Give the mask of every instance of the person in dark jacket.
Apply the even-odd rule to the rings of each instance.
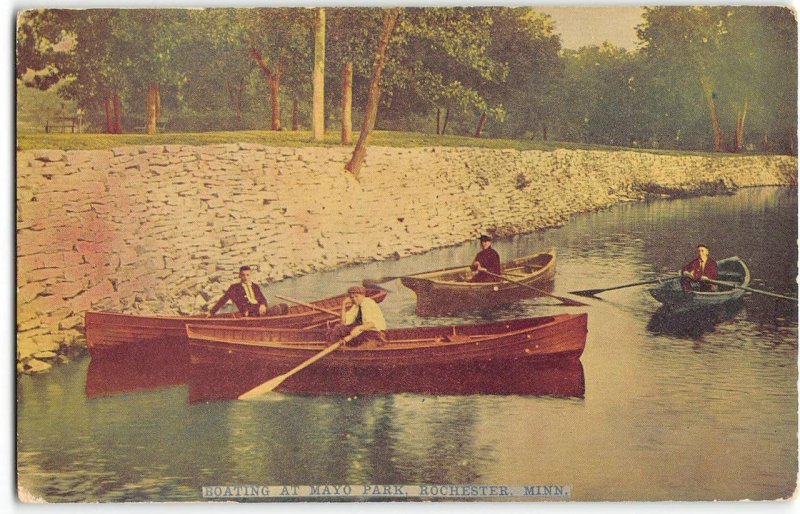
[[[213,316],[230,300],[235,304],[241,316],[248,317],[284,314],[289,308],[284,304],[280,304],[269,310],[267,301],[258,285],[251,281],[251,268],[248,266],[242,266],[239,271],[239,276],[240,282],[231,285],[222,297],[209,311],[208,316]]]
[[[480,238],[482,249],[476,256],[470,268],[478,272],[469,280],[472,282],[497,282],[502,280],[494,276],[490,275],[487,271],[500,276],[501,270],[500,256],[491,246],[492,240],[489,236],[483,235]]]
[[[700,243],[697,247],[697,257],[681,269],[681,285],[684,291],[689,291],[693,290],[702,291],[716,291],[716,285],[702,280],[705,278],[716,280],[718,276],[717,262],[709,257],[709,250],[707,246]]]

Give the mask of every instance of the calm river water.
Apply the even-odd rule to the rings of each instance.
[[[567,311],[589,313],[589,333],[581,368],[570,376],[578,393],[567,397],[520,395],[440,395],[399,394],[361,397],[274,395],[262,402],[226,401],[190,404],[186,385],[88,399],[85,393],[89,358],[55,368],[53,372],[17,380],[18,482],[32,493],[50,502],[117,501],[198,501],[202,485],[347,484],[569,484],[576,500],[739,499],[772,499],[793,494],[797,469],[797,305],[755,294],[713,317],[680,320],[663,314],[644,287],[609,291],[583,308],[555,306],[548,300],[528,300],[496,311],[468,313],[459,318],[418,318],[414,313],[414,295],[396,282],[389,282],[390,294],[382,305],[390,327],[530,316]],[[796,294],[797,191],[793,189],[757,188],[731,196],[626,204],[603,212],[577,216],[564,227],[494,243],[504,259],[555,246],[558,251],[557,293],[646,280],[661,272],[676,270],[691,259],[697,242],[708,244],[714,257],[738,255],[751,266],[753,288]],[[265,292],[310,300],[334,295],[365,278],[400,275],[470,261],[479,246],[473,243],[394,261],[366,265],[290,280],[267,287]]]

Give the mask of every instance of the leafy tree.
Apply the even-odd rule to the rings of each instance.
[[[541,131],[543,139],[547,137],[547,125],[552,114],[550,106],[553,100],[554,86],[561,71],[562,63],[559,56],[560,40],[550,17],[530,8],[495,8],[490,11],[491,16],[489,54],[507,73],[504,79],[487,82],[482,94],[505,116],[494,116],[498,120],[497,129],[498,133],[514,136]]]
[[[301,75],[306,83],[311,70],[311,36],[314,24],[314,10],[289,8],[260,8],[242,10],[243,21],[247,26],[250,54],[261,69],[269,83],[272,112],[271,130],[281,130],[281,112],[280,89],[284,74],[289,74],[290,80],[296,83]]]
[[[645,22],[637,30],[643,45],[642,51],[652,70],[657,73],[662,83],[677,87],[688,103],[676,116],[682,120],[692,122],[691,106],[699,95],[705,102],[712,130],[714,151],[740,151],[745,144],[745,121],[751,109],[759,109],[759,122],[771,124],[767,119],[786,118],[778,112],[791,113],[792,118],[796,118],[796,68],[796,22],[788,9],[771,7],[659,7],[645,9]],[[779,90],[780,106],[768,99]],[[732,137],[725,139],[726,127],[732,127]],[[774,112],[768,114],[763,110],[768,108]]]
[[[623,49],[605,43],[599,46],[590,46],[564,53],[565,69],[559,85],[558,106],[560,125],[555,129],[559,139],[613,145],[628,145],[641,139],[641,107],[638,95],[638,63],[635,55]]]
[[[336,8],[328,10],[328,32],[327,53],[329,62],[339,67],[340,73],[328,73],[326,89],[336,105],[340,105],[341,144],[352,144],[352,103],[354,86],[363,85],[359,90],[360,96],[366,96],[368,82],[370,78],[375,49],[372,34],[377,34],[381,30],[383,14],[379,8]]]

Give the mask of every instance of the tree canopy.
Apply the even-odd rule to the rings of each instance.
[[[638,28],[639,48],[630,51],[606,44],[565,51],[552,19],[531,7],[401,7],[387,45],[375,120],[379,128],[468,135],[542,139],[626,146],[726,151],[795,152],[797,120],[797,25],[791,10],[780,6],[647,7]],[[315,11],[309,8],[144,9],[40,9],[21,12],[17,25],[16,75],[21,84],[43,90],[53,90],[82,109],[92,130],[111,132],[130,131],[158,115],[170,118],[170,131],[255,129],[292,130],[310,126]],[[350,97],[355,120],[364,115],[384,18],[384,8],[326,8],[326,126],[349,125],[349,107],[341,107]]]

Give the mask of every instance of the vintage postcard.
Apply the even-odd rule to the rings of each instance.
[[[797,19],[789,6],[466,6],[224,6],[100,8],[63,4],[15,8],[16,494],[22,503],[472,502],[545,504],[613,501],[791,501],[798,471],[797,324]]]

